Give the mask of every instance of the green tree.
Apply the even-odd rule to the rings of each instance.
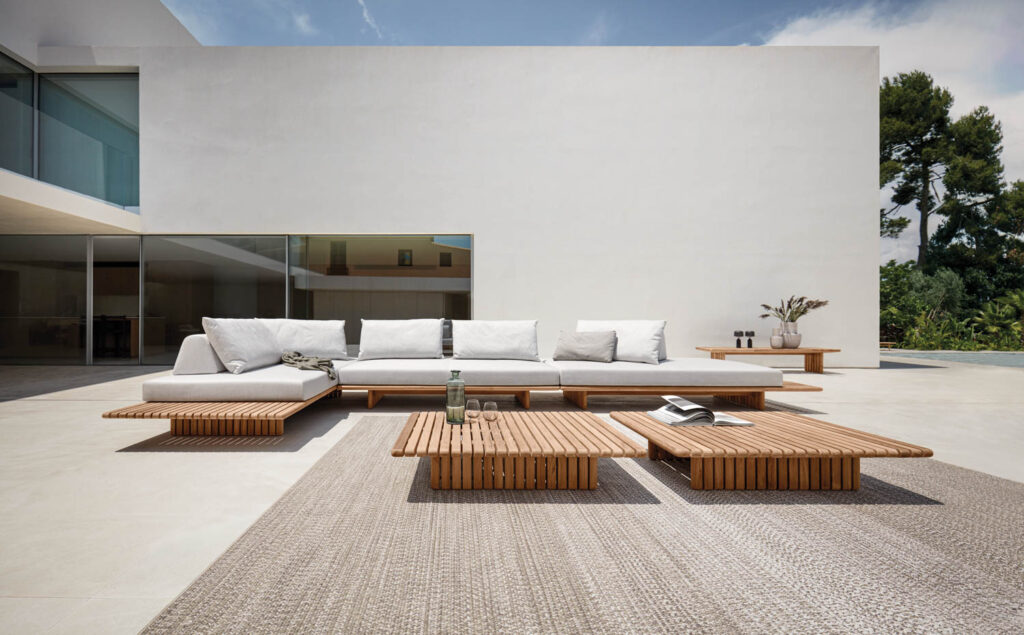
[[[930,242],[930,220],[932,216],[950,217],[975,215],[978,210],[997,201],[1003,189],[1003,167],[1000,161],[1002,134],[1000,125],[986,107],[980,107],[954,122],[950,121],[949,111],[954,99],[947,89],[935,86],[931,77],[920,70],[883,79],[880,95],[880,183],[884,186],[894,182],[893,205],[889,210],[881,209],[881,228],[882,236],[898,236],[907,225],[907,220],[899,215],[903,207],[915,203],[919,219],[918,267],[926,267]]]
[[[898,235],[907,224],[898,220],[901,208],[915,202],[919,216],[921,241],[917,265],[924,266],[928,239],[928,219],[938,204],[933,182],[941,177],[941,170],[949,153],[948,133],[950,124],[949,111],[954,99],[946,89],[935,86],[931,77],[920,70],[883,79],[880,94],[880,182],[883,187],[895,181],[892,209],[882,211],[882,234]]]

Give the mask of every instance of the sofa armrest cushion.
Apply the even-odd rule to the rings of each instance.
[[[384,359],[439,359],[443,357],[442,338],[443,319],[377,320],[362,319],[361,327],[359,360]]]
[[[206,334],[194,334],[186,337],[182,343],[172,372],[175,375],[214,374],[227,370],[210,344]]]
[[[537,320],[500,320],[496,321],[476,320],[452,320],[453,344],[453,358],[458,359],[484,359],[540,361],[537,340]]]
[[[616,350],[617,337],[615,331],[571,332],[562,331],[559,337],[553,357],[554,360],[569,361],[569,360],[602,362],[609,363],[613,361]]]
[[[268,327],[256,319],[202,318],[202,324],[211,345],[215,352],[229,372],[237,374],[280,363],[281,352],[276,339]]]

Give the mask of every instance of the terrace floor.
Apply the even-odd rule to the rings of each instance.
[[[187,441],[168,438],[166,421],[102,420],[101,412],[139,401],[141,381],[166,369],[144,368],[0,367],[0,610],[0,632],[137,632],[210,565],[325,453],[342,439],[366,411],[361,394],[315,405],[286,423],[286,435],[277,438]],[[880,369],[837,369],[820,376],[788,371],[788,379],[824,386],[823,393],[788,393],[778,401],[825,420],[928,446],[936,452],[934,459],[1024,483],[1024,389],[1024,369],[886,356]],[[372,413],[402,413],[437,406],[435,398],[388,397]],[[594,397],[591,409],[610,421],[607,412],[627,406],[653,407],[658,399],[630,400]],[[536,394],[533,408],[566,407],[559,395]],[[499,398],[499,409],[516,407],[511,398]]]

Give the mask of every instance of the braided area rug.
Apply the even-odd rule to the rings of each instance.
[[[148,627],[145,632],[220,633],[397,632],[613,633],[650,632],[1022,632],[1024,621],[1024,485],[926,459],[866,459],[860,492],[694,492],[673,464],[646,460],[601,460],[597,491],[431,491],[426,460],[390,457],[389,451],[405,417],[366,416]]]

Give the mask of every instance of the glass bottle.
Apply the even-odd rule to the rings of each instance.
[[[446,387],[446,417],[447,423],[456,425],[464,423],[466,399],[465,394],[465,382],[459,376],[461,371],[457,370],[451,370],[451,376],[447,382]]]

